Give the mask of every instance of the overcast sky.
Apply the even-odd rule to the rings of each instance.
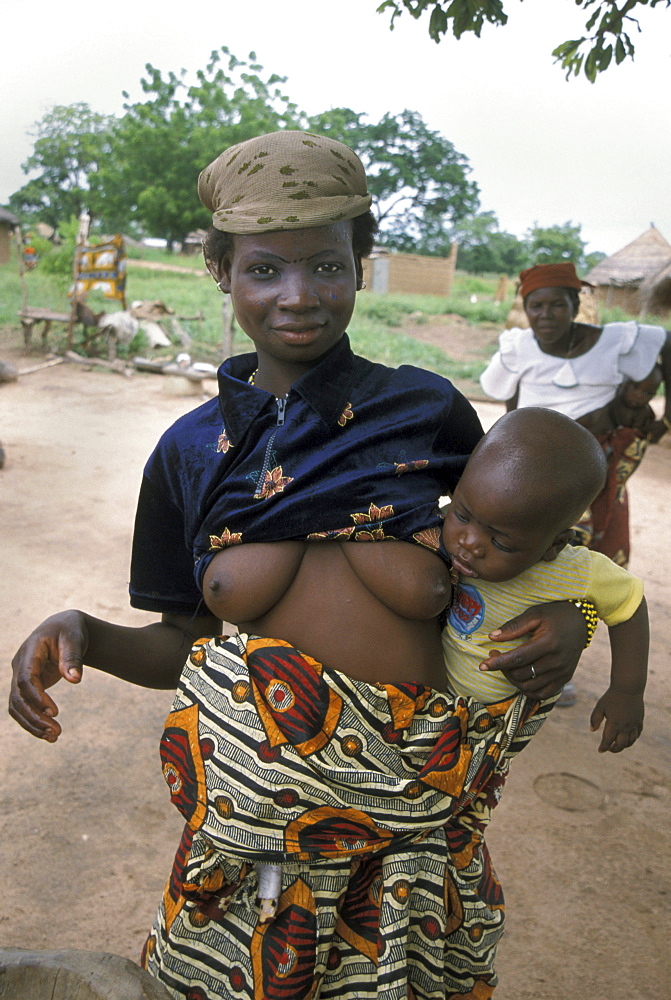
[[[531,225],[580,224],[588,251],[616,252],[654,223],[671,242],[671,11],[643,9],[635,63],[612,68],[592,85],[582,79],[567,81],[549,53],[561,41],[581,35],[582,17],[572,0],[505,0],[510,20],[506,27],[485,26],[481,38],[447,39],[437,45],[428,38],[427,23],[403,15],[390,33],[387,17],[374,12],[380,0],[224,0],[195,4],[165,0],[126,0],[90,5],[70,0],[3,0],[4,43],[0,63],[0,204],[27,180],[20,166],[33,149],[27,131],[52,105],[83,101],[100,113],[121,113],[124,89],[141,99],[139,82],[148,61],[164,72],[205,68],[210,52],[224,44],[241,59],[254,50],[265,71],[286,75],[285,93],[308,114],[344,105],[375,118],[407,108],[419,112],[430,127],[446,136],[472,164],[472,178],[480,188],[481,210],[494,210],[501,228],[522,237]]]

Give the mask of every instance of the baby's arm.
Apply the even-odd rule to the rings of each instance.
[[[608,434],[615,429],[618,425],[614,417],[612,404],[613,400],[605,405],[580,416],[576,422],[580,424],[596,436]]]
[[[604,730],[598,750],[601,754],[608,751],[616,753],[632,745],[639,737],[643,728],[644,706],[643,695],[646,683],[649,639],[649,628],[647,606],[644,597],[631,619],[609,628],[612,661],[610,686],[597,703],[592,713],[590,721],[592,731],[598,730],[605,718]]]
[[[647,433],[656,419],[654,412],[648,404],[635,407],[626,406],[619,392],[610,402],[603,406],[580,416],[577,421],[594,435],[598,436],[608,434],[620,427],[629,427]]]
[[[613,421],[615,427],[621,426],[628,427],[647,432],[655,421],[656,417],[652,407],[647,404],[636,407],[627,407],[624,402],[616,397],[611,406],[611,410]]]

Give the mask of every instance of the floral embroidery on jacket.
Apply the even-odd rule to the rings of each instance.
[[[306,536],[307,540],[313,541],[330,540],[347,540],[352,536],[355,531],[355,526],[348,526],[340,529],[334,529],[311,533]]]
[[[265,477],[261,486],[254,495],[254,499],[266,499],[284,491],[285,487],[293,481],[293,477],[284,477],[283,474],[282,466],[278,466],[266,472]]]
[[[395,474],[399,476],[407,472],[418,470],[427,467],[429,464],[428,460],[414,460],[414,461],[395,463]]]
[[[216,449],[217,453],[227,453],[230,448],[234,446],[229,437],[224,426],[217,440]]]
[[[429,528],[413,533],[412,538],[419,544],[435,552],[439,551],[440,546],[441,530],[440,526],[434,526]]]
[[[394,515],[394,509],[391,503],[380,508],[372,502],[367,513],[355,513],[350,515],[358,527],[354,536],[354,541],[380,541],[394,538],[394,536],[386,535],[383,528],[379,526],[382,521]]]
[[[306,536],[308,540],[337,540],[370,541],[395,540],[395,536],[386,534],[380,525],[383,520],[394,516],[394,509],[392,503],[381,507],[371,503],[367,512],[360,512],[349,514],[356,525],[325,531],[312,533]]]
[[[222,549],[234,545],[242,544],[242,532],[231,532],[227,526],[220,536],[214,535],[210,535],[210,549]]]
[[[382,462],[377,465],[377,469],[393,471],[396,476],[398,477],[408,472],[421,470],[428,467],[431,462],[427,459],[409,459],[406,450],[402,449],[398,454],[396,460],[392,463]]]
[[[351,402],[347,402],[344,409],[337,422],[339,426],[344,427],[349,420],[353,419],[354,413],[351,407],[352,406]]]
[[[365,529],[361,529],[356,532],[354,538],[355,541],[371,541],[394,540],[395,536],[385,534],[384,529],[380,527],[371,530]]]
[[[385,519],[393,516],[394,512],[393,505],[389,504],[382,507],[378,507],[373,503],[371,503],[367,512],[361,513],[354,513],[350,515],[356,525],[363,524],[369,524],[372,522],[379,522]]]

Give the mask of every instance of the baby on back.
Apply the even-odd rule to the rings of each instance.
[[[648,375],[638,382],[631,379],[624,379],[618,388],[613,399],[606,405],[578,418],[580,424],[596,435],[600,436],[609,434],[621,427],[628,427],[646,434],[650,433],[657,418],[655,412],[650,404],[657,393],[663,380],[663,373],[660,365],[656,364]]]
[[[611,684],[591,714],[592,730],[606,722],[599,750],[617,752],[632,744],[642,732],[644,690],[647,670],[648,622],[642,582],[601,554],[571,544],[573,525],[603,487],[607,462],[596,438],[576,422],[555,410],[527,406],[504,415],[477,445],[445,511],[442,540],[452,560],[455,590],[443,636],[448,682],[455,694],[473,697],[489,705],[519,693],[502,674],[478,669],[495,645],[488,636],[498,625],[534,605],[555,600],[588,599],[609,628],[612,656]]]

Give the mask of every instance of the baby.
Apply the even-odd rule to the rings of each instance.
[[[606,405],[578,418],[578,422],[596,435],[606,435],[620,427],[629,427],[648,435],[657,418],[650,404],[651,400],[655,397],[663,379],[662,367],[657,363],[649,374],[638,382],[626,378],[618,388],[613,399]]]
[[[489,635],[502,622],[541,602],[583,598],[593,603],[609,630],[612,658],[610,686],[591,713],[591,730],[596,731],[606,719],[599,752],[618,752],[633,744],[642,731],[649,637],[647,612],[642,582],[601,554],[571,545],[572,526],[602,488],[607,463],[599,443],[587,430],[563,414],[544,408],[528,407],[510,412],[500,419],[477,445],[445,511],[442,539],[453,564],[455,591],[442,637],[449,685],[455,694],[473,697],[486,704],[509,698],[517,692],[502,674],[478,669],[493,648]]]

